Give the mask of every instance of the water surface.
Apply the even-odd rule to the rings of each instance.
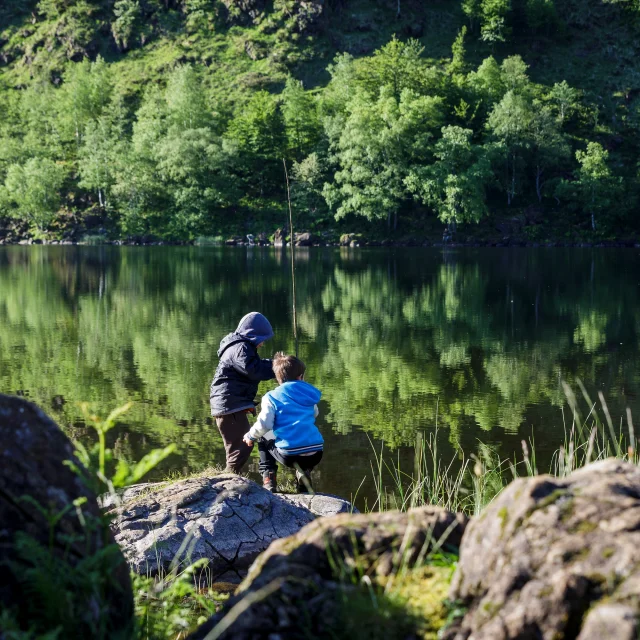
[[[594,397],[603,390],[617,425],[627,406],[638,416],[640,305],[640,251],[628,249],[311,249],[297,249],[299,351],[308,366],[307,379],[323,391],[319,424],[326,440],[326,454],[317,474],[317,489],[350,497],[364,479],[358,503],[373,494],[371,458],[382,447],[410,472],[416,440],[438,431],[439,450],[447,460],[476,451],[479,441],[492,445],[504,457],[522,456],[520,440],[535,437],[539,471],[547,471],[551,454],[564,439],[562,379],[574,385],[578,376]],[[103,413],[132,399],[134,406],[112,433],[111,443],[119,456],[135,461],[151,448],[176,443],[180,450],[155,471],[156,479],[173,472],[187,473],[224,461],[222,442],[208,413],[208,387],[215,368],[218,343],[247,311],[260,310],[271,320],[276,335],[264,352],[293,351],[290,254],[281,249],[201,247],[1,247],[0,252],[0,391],[22,394],[42,405],[75,438],[90,439],[76,402],[91,401]]]

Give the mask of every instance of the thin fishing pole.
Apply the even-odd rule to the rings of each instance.
[[[283,157],[283,163],[286,183],[289,214],[290,239],[291,253],[292,288],[293,305],[293,329],[295,345],[295,354],[298,358],[298,346],[297,323],[296,296],[295,262],[295,240],[292,215],[292,208],[290,190],[290,186],[287,168],[286,161]]]

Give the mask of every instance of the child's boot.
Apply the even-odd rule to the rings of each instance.
[[[301,470],[296,470],[297,492],[300,493],[313,493],[313,488],[311,482],[311,472],[308,470],[303,471]]]
[[[277,471],[271,471],[263,474],[263,487],[274,494],[277,490]]]

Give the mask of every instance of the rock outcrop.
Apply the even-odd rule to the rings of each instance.
[[[460,559],[450,593],[451,599],[461,601],[469,610],[444,636],[448,640],[499,640],[532,638],[593,640],[637,638],[640,628],[640,468],[617,460],[606,460],[588,466],[563,479],[546,476],[515,480],[467,529],[462,542]]]
[[[296,31],[302,33],[314,30],[319,23],[322,17],[324,9],[324,0],[301,0],[297,5],[295,15],[295,23]]]
[[[222,0],[222,4],[226,10],[225,20],[231,24],[248,25],[257,23],[264,12],[267,4],[265,0]]]
[[[326,519],[318,519],[293,536],[272,543],[264,554],[254,563],[236,595],[227,602],[223,610],[190,636],[190,640],[202,640],[231,609],[245,598],[248,608],[222,633],[221,638],[239,640],[279,637],[283,638],[328,637],[338,614],[340,604],[339,589],[352,583],[350,575],[358,581],[361,576],[382,577],[390,575],[401,566],[410,566],[433,546],[458,547],[468,519],[435,507],[425,507],[405,513],[345,514]]]
[[[307,232],[300,233],[294,233],[296,246],[307,247],[321,242],[321,239],[317,236],[311,233]]]
[[[259,554],[275,540],[295,533],[319,515],[331,514],[352,510],[349,503],[337,497],[320,495],[310,496],[287,496],[271,493],[246,478],[232,475],[219,475],[208,477],[196,477],[169,484],[138,485],[125,491],[122,505],[113,511],[112,529],[132,569],[141,574],[155,574],[167,570],[175,562],[192,562],[205,557],[209,561],[207,572],[211,580],[237,580]]]
[[[356,235],[351,233],[346,233],[348,234],[343,234],[340,236],[339,243],[340,246],[351,246],[351,242],[356,242]]]
[[[133,601],[128,569],[101,513],[95,496],[85,485],[80,475],[64,463],[70,460],[77,469],[82,470],[80,462],[75,458],[71,443],[54,422],[36,406],[20,398],[0,395],[0,609],[13,610],[21,627],[38,635],[62,624],[61,637],[91,638],[98,628],[105,637],[124,637],[132,623]]]

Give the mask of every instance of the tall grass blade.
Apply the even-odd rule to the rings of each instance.
[[[605,416],[606,421],[608,426],[612,441],[615,448],[617,457],[621,457],[620,445],[614,429],[612,421],[607,404],[602,391],[599,391],[598,394]]]

